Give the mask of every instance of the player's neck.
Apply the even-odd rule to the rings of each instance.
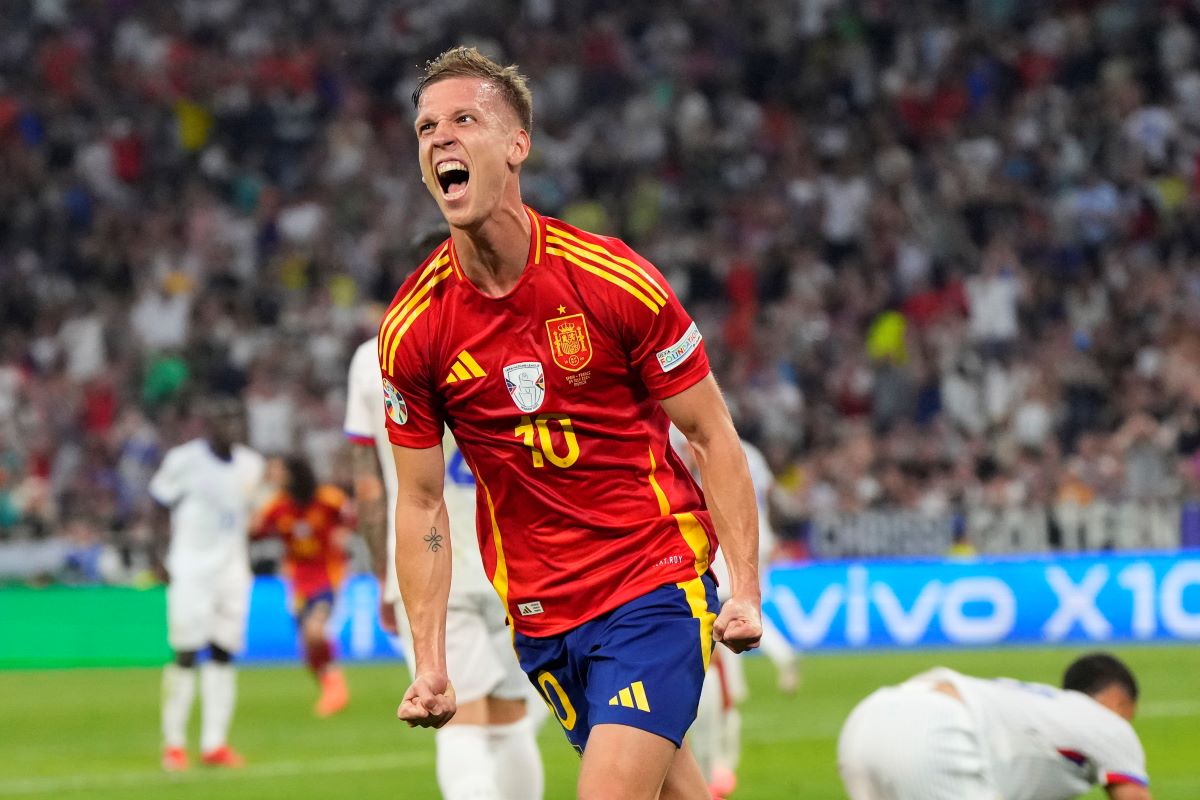
[[[478,226],[470,229],[452,228],[451,232],[458,261],[467,277],[481,293],[493,297],[499,297],[511,292],[520,279],[527,264],[532,229],[530,219],[519,200],[514,204],[507,204]]]

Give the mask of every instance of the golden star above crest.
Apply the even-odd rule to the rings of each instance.
[[[557,308],[558,313],[561,314],[565,314],[566,309],[565,306],[560,304]]]

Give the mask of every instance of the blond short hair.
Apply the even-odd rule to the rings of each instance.
[[[533,132],[532,96],[525,78],[519,71],[516,65],[502,66],[481,53],[475,47],[457,46],[447,50],[426,64],[425,73],[417,85],[412,96],[414,107],[418,106],[421,95],[428,86],[441,80],[456,77],[475,77],[491,82],[498,88],[503,99],[516,114],[526,132]]]

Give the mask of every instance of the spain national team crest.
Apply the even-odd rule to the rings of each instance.
[[[586,321],[582,313],[571,314],[546,321],[553,359],[562,368],[576,373],[588,364],[592,356],[592,348],[588,333]]]
[[[383,384],[386,412],[391,421],[397,425],[404,425],[408,418],[408,409],[405,401],[393,384],[385,378]]]
[[[507,390],[518,408],[526,413],[535,411],[541,406],[545,393],[545,382],[543,368],[540,362],[531,361],[512,364],[504,367],[503,371]]]

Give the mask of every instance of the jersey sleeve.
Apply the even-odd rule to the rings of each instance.
[[[382,413],[379,400],[382,389],[382,380],[379,370],[379,360],[376,354],[376,339],[359,346],[352,358],[348,377],[346,410],[343,428],[346,436],[353,444],[370,445],[374,442],[372,415]]]
[[[1105,787],[1126,784],[1145,786],[1149,784],[1143,748],[1131,725],[1114,714],[1108,714],[1114,718],[1099,724],[1089,725],[1087,733],[1091,740],[1086,750],[1096,767],[1098,784]]]
[[[675,395],[694,385],[709,374],[710,368],[701,333],[665,279],[656,268],[631,250],[627,250],[628,258],[645,279],[647,286],[641,293],[646,301],[622,292],[620,312],[629,347],[631,362],[653,397],[660,400]]]
[[[386,413],[386,427],[390,443],[404,447],[422,449],[440,445],[443,432],[443,416],[440,401],[436,393],[436,384],[424,353],[428,350],[421,344],[421,337],[427,334],[425,325],[414,325],[411,329],[392,336],[378,350],[379,362]]]
[[[186,467],[186,453],[178,448],[168,452],[162,463],[150,481],[148,490],[152,498],[162,505],[169,507],[174,505],[182,499],[186,489],[184,478],[187,472]]]

